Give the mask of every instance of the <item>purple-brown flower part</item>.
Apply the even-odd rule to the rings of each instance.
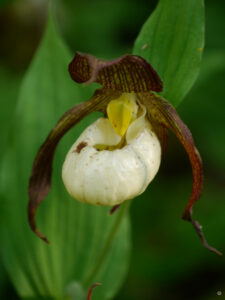
[[[98,286],[101,286],[103,284],[99,283],[94,283],[96,284],[92,284],[90,288],[88,293],[87,300],[91,300],[92,298],[93,289]]]
[[[95,82],[100,84],[104,87],[110,89],[129,93],[130,92],[136,92],[134,93],[152,91],[160,92],[162,89],[162,82],[157,73],[149,63],[141,57],[132,55],[126,55],[121,57],[121,58],[110,61],[106,61],[87,54],[76,53],[75,57],[69,65],[69,71],[72,79],[78,83],[90,83]]]
[[[201,195],[203,186],[203,171],[201,158],[198,151],[196,147],[191,133],[187,126],[183,122],[172,105],[168,103],[165,99],[152,93],[146,93],[141,95],[143,104],[147,107],[151,118],[156,120],[160,123],[162,127],[170,129],[176,136],[179,140],[183,146],[189,158],[191,164],[193,177],[193,181],[192,192],[188,203],[183,213],[182,218],[192,223],[204,246],[213,252],[217,253],[218,255],[222,255],[222,253],[212,247],[208,245],[202,231],[202,228],[198,221],[194,220],[192,216],[192,211],[194,203],[198,200]]]
[[[183,122],[178,115],[175,109],[163,98],[152,93],[147,93],[149,94],[142,95],[143,103],[149,108],[150,116],[161,124],[162,127],[170,129],[176,136],[182,144],[186,151],[189,157],[190,162],[192,167],[193,179],[193,184],[192,193],[190,199],[186,208],[183,214],[183,219],[190,220],[191,211],[192,207],[195,202],[200,196],[202,191],[203,185],[203,175],[202,162],[199,154],[195,146],[193,138],[191,133],[187,126]]]
[[[28,214],[28,218],[31,229],[43,240],[48,243],[48,240],[37,228],[35,221],[36,212],[39,205],[47,195],[51,187],[52,166],[54,154],[58,143],[61,139],[68,131],[72,127],[88,114],[94,111],[102,111],[109,101],[120,95],[120,92],[115,91],[113,92],[105,89],[97,90],[91,100],[76,105],[66,112],[60,119],[56,125],[49,134],[45,141],[40,148],[35,159],[33,166],[32,171],[29,182],[28,195],[29,193]]]

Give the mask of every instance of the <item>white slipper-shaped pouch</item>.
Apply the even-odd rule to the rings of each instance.
[[[62,176],[64,184],[69,194],[74,198],[80,201],[98,205],[114,206],[121,203],[126,200],[131,199],[144,192],[148,185],[154,178],[159,168],[161,159],[161,149],[159,141],[145,117],[147,111],[142,107],[142,115],[131,123],[127,130],[123,147],[117,149],[116,146],[121,142],[121,137],[114,130],[108,118],[101,118],[96,121],[86,129],[72,146],[67,155],[62,170]],[[95,145],[102,145],[111,147],[115,146],[115,150],[97,150]]]

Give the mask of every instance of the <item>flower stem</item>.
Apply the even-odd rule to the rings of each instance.
[[[118,212],[118,214],[114,224],[109,234],[101,253],[100,254],[99,258],[97,260],[95,265],[90,273],[90,274],[84,282],[83,284],[85,288],[87,288],[92,284],[95,277],[102,265],[107,254],[109,249],[111,246],[120,227],[122,220],[126,213],[131,201],[124,201],[126,202],[122,205],[121,206]]]

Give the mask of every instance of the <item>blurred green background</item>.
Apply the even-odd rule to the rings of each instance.
[[[225,260],[203,248],[191,225],[180,219],[191,190],[191,170],[186,154],[175,138],[170,134],[168,149],[163,158],[159,174],[146,192],[133,202],[131,208],[132,238],[133,246],[129,270],[125,283],[115,299],[120,300],[194,299],[205,300],[225,298]],[[224,37],[225,27],[225,2],[221,0],[206,0],[206,39],[200,75],[194,86],[177,110],[182,118],[191,130],[203,160],[205,179],[204,189],[202,197],[195,207],[195,216],[201,223],[209,243],[225,253],[225,105],[225,41]],[[155,7],[157,1],[143,0],[82,0],[56,0],[53,8],[58,30],[72,52],[80,51],[106,58],[115,58],[125,53],[131,53],[134,41],[141,27]],[[13,126],[10,121],[17,99],[21,81],[39,44],[46,22],[48,2],[41,0],[18,0],[14,1],[0,0],[0,68],[1,126],[0,130],[1,140],[0,156],[4,153],[7,143],[7,137],[5,133],[9,127]],[[0,260],[0,299],[19,299],[15,292]]]

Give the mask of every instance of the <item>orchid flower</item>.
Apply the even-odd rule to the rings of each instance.
[[[188,203],[183,213],[182,218],[192,223],[204,246],[210,250],[220,255],[221,253],[207,244],[200,225],[192,216],[192,206],[201,195],[203,183],[203,174],[201,158],[195,146],[191,132],[182,121],[173,106],[162,97],[155,93],[162,91],[162,81],[151,65],[143,57],[132,55],[126,55],[116,60],[106,61],[87,54],[77,53],[69,66],[69,71],[72,78],[75,82],[89,84],[94,82],[99,83],[102,87],[96,90],[91,99],[76,105],[64,114],[52,130],[39,150],[34,162],[29,184],[29,200],[28,211],[29,223],[33,231],[47,243],[47,238],[36,228],[35,217],[39,204],[48,194],[51,184],[53,157],[57,144],[67,131],[87,115],[95,111],[101,111],[104,115],[86,129],[72,146],[67,155],[63,167],[62,176],[65,187],[70,195],[79,201],[99,205],[111,206],[112,214],[124,201],[134,198],[143,193],[156,174],[159,168],[162,154],[165,150],[167,139],[167,129],[171,130],[179,140],[187,153],[191,164],[193,176],[193,183],[192,192]]]

